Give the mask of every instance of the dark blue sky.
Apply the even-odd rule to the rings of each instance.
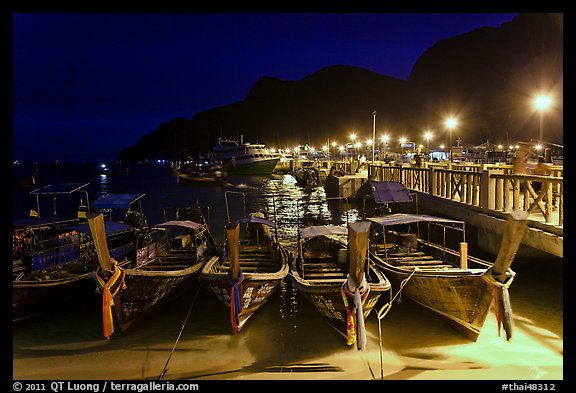
[[[356,66],[405,80],[419,56],[437,41],[485,26],[496,27],[513,19],[516,14],[442,13],[312,13],[243,14],[195,13],[15,13],[13,35],[13,155],[19,162],[70,161],[113,161],[121,149],[132,145],[143,135],[154,131],[159,124],[175,117],[191,118],[198,112],[242,100],[258,77],[269,76],[287,80],[300,79],[326,66],[341,64]]]

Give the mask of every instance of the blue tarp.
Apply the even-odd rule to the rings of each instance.
[[[109,194],[102,197],[91,204],[91,208],[96,209],[120,209],[122,208],[127,209],[133,203],[141,198],[146,194]]]
[[[133,230],[134,228],[128,224],[112,221],[104,221],[105,233],[109,235],[129,230]],[[91,235],[90,229],[88,224],[78,224],[69,228],[79,232]]]
[[[402,183],[394,181],[379,181],[369,180],[361,186],[357,193],[357,197],[372,196],[376,203],[408,202],[412,202],[412,198],[405,186]]]

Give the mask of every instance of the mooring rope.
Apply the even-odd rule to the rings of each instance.
[[[391,295],[390,301],[386,304],[379,310],[377,314],[378,320],[379,342],[380,362],[380,372],[381,378],[383,381],[383,360],[382,337],[381,320],[385,317],[390,310],[392,305],[394,301],[400,294],[403,288],[417,271],[420,271],[416,266],[411,274],[405,279],[401,283],[400,287],[394,296]]]
[[[159,376],[158,380],[161,380],[167,372],[167,368],[172,356],[179,341],[181,337],[183,331],[186,325],[196,300],[197,296],[200,291],[201,283],[199,277],[196,279],[198,280],[197,285],[197,290],[190,306],[186,317],[181,328],[170,354],[160,375]]]

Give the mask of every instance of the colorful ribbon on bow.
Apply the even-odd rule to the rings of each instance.
[[[125,274],[123,270],[118,266],[115,259],[111,257],[111,261],[115,270],[107,282],[97,274],[100,268],[99,266],[96,272],[95,277],[98,285],[97,290],[102,290],[102,302],[103,324],[103,334],[108,341],[114,332],[114,327],[112,310],[112,306],[114,306],[114,302],[113,298],[120,290],[124,290],[126,286],[124,282]]]
[[[347,313],[347,345],[354,345],[356,342],[358,350],[362,350],[366,348],[366,334],[364,322],[363,305],[371,289],[364,279],[361,285],[357,285],[353,294],[348,288],[348,280],[345,281],[341,287],[341,293]],[[348,296],[352,296],[354,299],[354,306],[352,309],[349,304]],[[363,290],[359,289],[361,288],[366,288]]]
[[[244,278],[242,271],[239,271],[238,281],[233,281],[229,272],[226,276],[226,279],[231,286],[230,303],[230,319],[231,323],[234,333],[238,333],[240,329],[239,314],[242,308],[241,303],[241,294],[240,285]]]

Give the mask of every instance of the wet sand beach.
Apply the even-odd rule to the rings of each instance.
[[[246,380],[495,380],[501,381],[564,380],[562,264],[558,260],[515,262],[516,277],[510,291],[514,315],[513,339],[506,341],[504,332],[499,336],[495,317],[492,310],[477,341],[471,342],[464,339],[443,321],[407,299],[393,306],[388,315],[379,322],[374,312],[366,322],[368,341],[367,350],[359,351],[345,345],[345,339],[334,331],[289,283],[285,284],[249,322],[240,334],[232,336],[228,313],[202,288],[196,293],[191,292],[154,314],[127,333],[116,332],[108,342],[101,333],[101,308],[98,297],[88,304],[58,311],[13,329],[13,380]]]

